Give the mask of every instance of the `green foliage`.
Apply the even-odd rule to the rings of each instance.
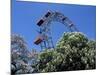
[[[91,40],[90,40],[83,34],[79,32],[74,32],[70,33],[64,33],[63,35],[57,44],[55,50],[49,50],[43,51],[41,54],[40,52],[39,59],[40,60],[38,66],[39,72],[47,72],[62,71],[78,70],[94,69],[95,69],[95,61],[96,63],[95,58],[95,41]]]
[[[64,33],[57,43],[56,46],[54,50],[53,49],[45,50],[41,52],[36,52],[36,50],[32,49],[33,50],[29,51],[26,45],[26,43],[23,38],[18,35],[12,35],[11,42],[11,59],[12,57],[11,64],[11,70],[12,74],[19,74],[32,73],[49,72],[63,71],[80,70],[95,69],[96,63],[96,42],[93,40],[88,39],[83,33],[77,32],[67,32],[69,33]]]

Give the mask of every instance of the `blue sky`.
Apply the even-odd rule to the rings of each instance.
[[[70,19],[76,26],[79,30],[81,32],[82,32],[87,35],[88,38],[95,39],[96,37],[96,8],[95,6],[88,6],[78,5],[64,4],[46,3],[30,2],[21,2],[17,1],[17,2],[14,0],[12,0],[12,11],[11,16],[12,20],[11,25],[11,32],[14,33],[19,34],[24,37],[24,38],[27,43],[29,49],[35,48],[34,49],[40,50],[40,46],[38,46],[33,43],[35,39],[38,35],[37,31],[35,30],[39,30],[39,28],[36,24],[39,19],[48,11],[46,10],[57,11],[58,11],[62,13]],[[55,45],[57,41],[61,36],[63,32],[67,31],[67,28],[62,24],[57,22],[53,22],[51,26],[53,40]]]

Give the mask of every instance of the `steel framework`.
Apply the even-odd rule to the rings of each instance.
[[[37,39],[36,39],[34,43],[37,45],[39,45],[40,43],[41,50],[48,49],[53,49],[51,48],[55,49],[54,48],[51,32],[51,27],[50,29],[51,22],[55,21],[58,22],[59,22],[65,25],[69,30],[69,31],[74,32],[74,31],[78,32],[78,30],[75,26],[71,20],[68,20],[70,19],[61,13],[59,12],[54,11],[56,12],[48,11],[37,23],[37,24],[40,28],[39,32],[40,34]]]

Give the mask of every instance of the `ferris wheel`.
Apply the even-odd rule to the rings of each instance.
[[[71,20],[63,14],[59,12],[56,11],[54,12],[48,10],[46,14],[40,19],[39,20],[37,23],[37,25],[38,25],[40,29],[39,30],[39,35],[34,42],[34,44],[39,45],[40,45],[41,49],[41,50],[48,49],[52,49],[53,48],[54,50],[54,44],[53,43],[51,31],[51,27],[49,26],[51,26],[51,22],[55,22],[54,21],[62,23],[64,26],[65,24],[65,26],[69,31],[74,32],[78,32],[79,31],[75,26]]]

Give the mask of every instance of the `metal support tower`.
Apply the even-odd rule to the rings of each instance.
[[[56,21],[61,23],[65,25],[69,30],[69,31],[74,32],[74,31],[78,32],[78,30],[72,22],[72,21],[67,18],[69,17],[67,17],[61,13],[54,11],[56,12],[48,11],[38,22],[37,24],[40,28],[40,35],[39,39],[36,39],[34,43],[38,45],[39,44],[40,44],[41,50],[48,49],[53,49],[51,48],[55,49],[54,48],[52,37],[51,31],[50,28],[51,30],[50,24],[51,26],[51,22]]]

